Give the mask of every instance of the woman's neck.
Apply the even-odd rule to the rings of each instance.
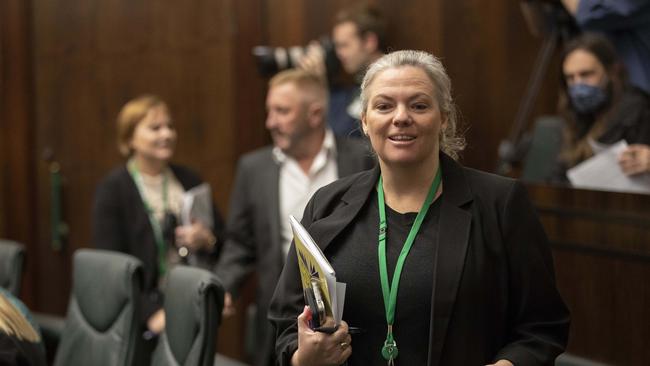
[[[149,176],[155,176],[160,175],[164,171],[167,166],[167,162],[156,159],[149,159],[144,157],[140,155],[134,155],[133,159],[138,170],[141,174],[145,174]]]
[[[422,206],[433,182],[439,165],[438,158],[436,161],[420,165],[416,167],[412,166],[390,166],[380,162],[384,193],[386,204],[394,210],[401,213],[412,212],[418,212]],[[441,183],[435,198],[441,193],[442,187]]]

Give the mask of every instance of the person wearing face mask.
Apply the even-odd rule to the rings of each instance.
[[[559,103],[559,112],[566,121],[563,145],[554,179],[566,182],[566,170],[591,157],[600,148],[624,140],[631,146],[620,156],[620,165],[624,172],[630,175],[650,171],[650,98],[644,91],[628,83],[624,69],[619,61],[614,47],[605,37],[591,33],[584,33],[567,44],[561,58],[561,83]]]
[[[180,263],[185,263],[211,269],[217,259],[219,242],[224,239],[224,225],[220,214],[213,205],[214,222],[210,226],[198,221],[184,227],[176,225],[182,205],[184,191],[204,183],[197,175],[186,168],[170,163],[175,147],[177,136],[167,105],[158,96],[144,95],[127,102],[117,117],[118,145],[120,153],[128,159],[126,163],[116,168],[98,185],[95,195],[93,210],[93,243],[98,248],[118,251],[135,256],[144,263],[144,289],[141,301],[141,320],[146,349],[153,345],[157,335],[163,331],[165,324],[164,312],[162,308],[164,280],[171,266]]]

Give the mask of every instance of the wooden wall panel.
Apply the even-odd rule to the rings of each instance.
[[[35,200],[33,196],[35,185],[33,170],[34,148],[32,134],[34,125],[32,95],[33,97],[31,60],[30,3],[20,0],[0,0],[0,212],[0,237],[18,241],[27,246],[27,257],[21,296],[29,306],[34,304],[34,292],[31,284],[39,264],[36,258],[37,249],[35,245],[36,235],[39,230],[39,220],[34,216],[35,208]]]
[[[266,81],[258,75],[255,60],[252,55],[252,47],[260,45],[269,45],[268,34],[266,27],[267,13],[265,0],[248,0],[246,1],[234,1],[234,15],[230,20],[230,29],[233,39],[233,48],[234,68],[233,73],[235,81],[233,86],[235,90],[234,122],[236,155],[238,156],[254,148],[262,146],[270,142],[269,137],[264,127],[265,115],[264,108]]]
[[[60,164],[64,180],[64,216],[70,228],[66,249],[54,254],[49,247],[49,231],[43,230],[38,239],[42,264],[37,283],[38,302],[45,311],[63,313],[66,304],[69,287],[70,255],[75,248],[90,246],[90,211],[96,183],[114,166],[122,162],[116,151],[115,134],[115,118],[121,106],[129,99],[145,92],[158,94],[168,102],[179,133],[179,142],[175,160],[200,172],[212,185],[219,206],[224,210],[229,194],[235,158],[233,112],[234,92],[231,20],[233,11],[231,2],[225,0],[185,3],[146,1],[114,2],[110,1],[53,3],[48,1],[34,1],[34,40],[36,127],[36,146],[39,153],[49,149]],[[49,178],[46,163],[37,161],[37,211],[43,223],[49,222]],[[60,273],[62,277],[52,284],[51,273]]]
[[[650,204],[650,196],[579,190],[565,188],[528,185],[528,190],[537,208],[553,249],[558,288],[571,312],[571,326],[567,352],[579,356],[613,365],[646,365],[650,362],[650,283],[646,280],[650,275],[650,215],[647,208]]]
[[[438,30],[442,33],[442,46],[440,54],[449,72],[455,92],[455,97],[467,131],[468,148],[463,155],[465,164],[484,170],[494,170],[497,159],[497,148],[500,140],[507,136],[525,89],[541,40],[533,38],[528,31],[517,3],[512,1],[498,2],[489,2],[477,0],[443,2],[441,19],[444,25]],[[553,113],[556,95],[555,87],[557,78],[553,64],[542,88],[532,119],[539,113]]]

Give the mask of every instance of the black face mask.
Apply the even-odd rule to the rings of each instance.
[[[172,212],[166,211],[161,224],[161,229],[163,238],[166,244],[170,247],[175,245],[175,228],[179,225],[176,217]]]

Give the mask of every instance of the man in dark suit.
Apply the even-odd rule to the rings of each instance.
[[[232,309],[232,298],[237,296],[238,291],[249,274],[256,270],[259,278],[256,297],[257,308],[255,340],[256,348],[255,365],[273,365],[274,334],[267,318],[267,309],[285,260],[292,237],[288,218],[290,214],[300,219],[307,201],[316,190],[340,177],[371,168],[374,160],[368,149],[359,142],[336,137],[326,126],[327,104],[327,89],[320,76],[301,70],[285,70],[271,79],[266,102],[267,114],[266,126],[273,140],[273,145],[256,150],[244,156],[239,160],[226,230],[231,234],[226,242],[217,266],[217,272],[228,292],[225,302],[225,313]]]

